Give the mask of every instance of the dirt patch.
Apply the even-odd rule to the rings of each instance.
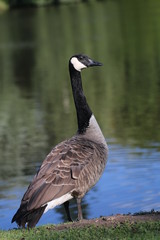
[[[47,229],[54,230],[64,230],[69,228],[73,228],[84,227],[93,225],[95,226],[114,227],[120,224],[127,222],[132,224],[133,223],[151,221],[160,221],[160,212],[151,212],[149,213],[140,213],[132,215],[131,214],[125,215],[118,214],[116,215],[104,217],[97,218],[95,219],[83,220],[78,222],[66,223],[61,224],[47,227]]]

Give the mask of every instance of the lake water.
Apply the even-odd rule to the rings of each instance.
[[[63,140],[72,136],[77,130],[76,116],[73,101],[68,72],[68,59],[75,53],[85,53],[94,59],[103,63],[103,67],[89,69],[82,72],[84,91],[90,105],[101,127],[109,147],[109,154],[107,166],[101,179],[97,184],[83,199],[83,211],[85,219],[120,213],[132,213],[141,211],[160,210],[160,90],[160,29],[159,25],[160,17],[160,2],[151,0],[145,1],[115,1],[98,1],[87,3],[61,5],[56,7],[33,9],[15,9],[0,15],[0,27],[1,31],[0,40],[0,229],[10,229],[16,227],[16,223],[10,224],[11,220],[30,181],[45,157],[54,145]],[[63,206],[50,211],[43,215],[38,225],[63,222],[66,220]],[[76,203],[72,201],[71,207],[73,219],[77,217]]]

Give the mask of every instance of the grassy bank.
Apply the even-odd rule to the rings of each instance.
[[[54,225],[39,227],[29,230],[25,230],[17,229],[19,230],[0,231],[0,239],[3,240],[51,240],[63,239],[68,240],[73,239],[71,240],[85,239],[89,240],[104,239],[137,239],[135,240],[142,239],[150,239],[148,240],[156,239],[160,239],[160,221],[153,222],[149,221],[150,222],[146,222],[128,223],[130,222],[120,223],[115,226],[105,227],[107,226],[97,226],[93,225],[82,227],[73,228],[68,226],[68,225],[72,226],[72,224],[65,224],[67,227],[62,230],[57,230]]]

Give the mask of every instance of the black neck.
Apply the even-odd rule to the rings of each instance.
[[[78,132],[79,134],[83,134],[86,130],[86,129],[89,125],[89,121],[92,114],[92,112],[88,105],[87,100],[86,102],[86,97],[84,96],[82,84],[81,75],[79,71],[75,70],[71,63],[69,63],[69,69],[71,81],[72,88],[75,105],[77,114],[78,128]]]

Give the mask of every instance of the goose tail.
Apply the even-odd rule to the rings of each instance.
[[[46,207],[46,205],[39,208],[30,210],[28,212],[27,208],[27,204],[23,205],[22,204],[15,214],[12,219],[12,223],[15,222],[17,223],[19,227],[25,228],[26,224],[28,228],[31,228],[35,227],[35,226],[41,217],[44,212],[44,211]]]

